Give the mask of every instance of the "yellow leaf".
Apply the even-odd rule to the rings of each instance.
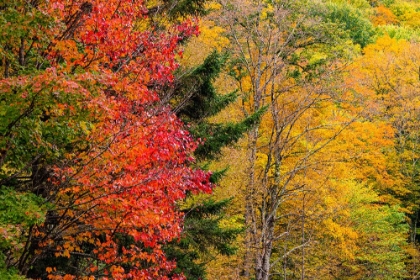
[[[62,256],[70,258],[70,254],[69,250],[66,249],[66,251],[65,249],[63,253]]]

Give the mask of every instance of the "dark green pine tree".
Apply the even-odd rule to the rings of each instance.
[[[222,94],[218,94],[213,84],[220,73],[228,58],[226,54],[221,54],[217,52],[212,52],[204,61],[200,66],[190,70],[183,70],[183,75],[176,81],[175,86],[170,92],[171,99],[171,103],[176,113],[185,123],[189,125],[191,133],[198,139],[203,139],[204,143],[200,145],[195,152],[195,156],[202,161],[214,160],[220,153],[221,149],[226,146],[236,143],[251,127],[259,122],[263,113],[265,112],[265,108],[246,118],[239,122],[213,123],[208,121],[209,117],[216,115],[237,99],[237,93]]]
[[[220,73],[227,60],[227,56],[213,51],[203,63],[194,69],[184,70],[175,83],[175,87],[166,93],[174,111],[188,126],[193,136],[203,141],[194,154],[201,164],[201,168],[205,168],[211,160],[215,160],[221,153],[221,148],[236,143],[251,127],[259,122],[264,111],[264,109],[238,122],[213,123],[208,121],[209,117],[216,115],[237,99],[236,92],[223,95],[218,93],[213,84]],[[231,255],[235,253],[236,249],[232,244],[242,229],[233,228],[231,229],[221,228],[218,223],[224,216],[225,211],[232,199],[217,201],[209,198],[195,203],[182,210],[185,214],[185,221],[183,234],[180,240],[167,245],[165,250],[169,258],[177,261],[176,275],[182,273],[190,280],[195,279],[206,279],[205,265],[202,256],[208,256],[210,251],[225,255]],[[227,169],[213,172],[211,179],[216,184]]]
[[[219,227],[219,221],[223,218],[225,209],[229,204],[231,199],[216,201],[211,199],[207,199],[190,207],[183,209],[185,216],[183,232],[181,238],[166,245],[164,249],[168,258],[176,261],[177,266],[172,274],[183,274],[188,280],[197,279],[206,279],[205,262],[203,255],[207,261],[210,257],[212,250],[224,255],[234,255],[237,249],[231,244],[236,238],[238,234],[242,232],[242,229],[234,228],[229,229]]]

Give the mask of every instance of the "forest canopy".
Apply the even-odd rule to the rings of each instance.
[[[420,274],[419,220],[420,216],[420,2],[405,0],[274,0],[176,0],[154,1],[132,0],[3,0],[0,8],[0,279],[417,279]]]

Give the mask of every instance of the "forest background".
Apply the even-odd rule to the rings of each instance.
[[[194,0],[154,1],[4,0],[0,5],[0,200],[0,279],[416,279],[420,278],[420,254],[418,225],[420,212],[420,2],[416,0],[346,0],[210,1]]]

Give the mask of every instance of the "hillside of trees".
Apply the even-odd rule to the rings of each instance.
[[[316,279],[420,279],[420,0],[118,0],[3,0],[0,4],[0,280],[63,279],[253,279],[257,280]]]

